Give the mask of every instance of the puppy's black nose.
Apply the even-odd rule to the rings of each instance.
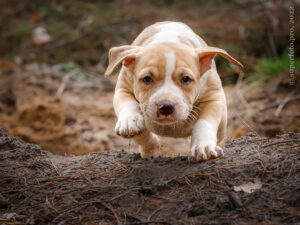
[[[173,113],[175,109],[174,105],[175,104],[169,101],[161,101],[157,103],[158,110],[160,114],[167,116]]]

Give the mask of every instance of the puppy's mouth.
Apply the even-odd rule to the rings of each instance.
[[[171,125],[176,123],[179,122],[179,121],[172,116],[165,116],[161,115],[158,117],[154,118],[147,113],[144,113],[144,115],[150,119],[153,123],[160,125]]]
[[[173,124],[177,122],[178,122],[178,120],[174,118],[175,117],[169,115],[167,116],[163,115],[159,115],[154,121],[157,123],[165,125]]]

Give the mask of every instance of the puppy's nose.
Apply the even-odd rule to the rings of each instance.
[[[173,113],[175,109],[174,104],[173,102],[167,101],[161,101],[157,103],[158,110],[160,114],[167,116]]]

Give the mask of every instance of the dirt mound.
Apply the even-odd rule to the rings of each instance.
[[[53,150],[54,153],[58,153],[62,152],[69,153],[75,153],[75,150],[77,142],[78,131],[73,130],[69,127],[65,125],[67,119],[66,114],[63,110],[63,106],[66,104],[61,99],[49,98],[39,98],[37,99],[32,99],[31,101],[27,101],[19,108],[18,113],[15,118],[17,122],[14,125],[14,132],[22,137],[35,143],[39,143],[46,149]],[[53,143],[60,143],[59,146],[55,146],[55,151],[54,148]],[[93,151],[99,151],[96,147]],[[63,143],[65,145],[60,145]]]
[[[18,138],[9,136],[5,129],[0,129],[0,213],[0,219],[2,223],[9,224],[164,224],[234,224],[295,224],[300,222],[299,212],[300,184],[300,134],[284,134],[272,140],[251,135],[227,142],[225,149],[226,157],[201,163],[189,163],[186,157],[168,158],[158,158],[147,160],[142,159],[136,154],[131,154],[121,151],[106,151],[102,153],[91,153],[85,156],[67,157],[54,155],[42,150],[39,146],[26,143]]]

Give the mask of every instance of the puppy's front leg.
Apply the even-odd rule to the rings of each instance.
[[[157,137],[149,131],[145,129],[144,119],[140,109],[139,103],[135,99],[131,92],[126,89],[127,88],[117,87],[114,97],[114,108],[118,118],[118,120],[115,128],[115,132],[120,136],[127,138],[134,138],[134,140],[140,147],[141,156],[144,158],[148,158],[153,156],[153,150],[159,147],[159,141]]]
[[[199,119],[194,126],[192,134],[191,146],[191,150],[189,155],[189,159],[193,161],[197,161],[206,160],[219,157],[223,155],[223,149],[216,145],[218,140],[217,135],[220,123],[224,121],[221,120],[224,115],[224,111],[223,105],[218,102],[213,102],[209,103],[206,103],[200,106],[202,109],[199,114]],[[224,125],[220,128],[223,129]]]
[[[144,131],[145,128],[144,121],[143,117],[139,109],[139,107],[138,103],[133,100],[134,101],[129,101],[122,103],[122,104],[118,113],[117,112],[118,120],[116,124],[115,131],[118,135],[123,137],[126,138],[131,138],[136,136],[140,134]]]

